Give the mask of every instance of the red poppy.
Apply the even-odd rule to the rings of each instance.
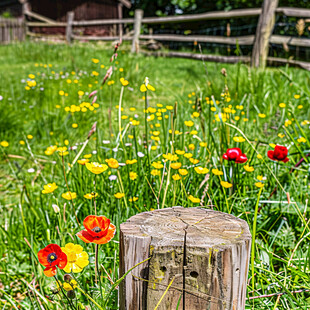
[[[102,244],[108,243],[114,236],[116,229],[116,227],[112,224],[111,224],[109,219],[104,216],[99,216],[89,215],[84,219],[83,224],[85,228],[86,229],[81,231],[76,234],[80,239],[87,243],[91,243]]]
[[[56,274],[56,266],[61,269],[65,268],[67,264],[67,256],[61,249],[61,247],[56,244],[50,244],[43,249],[41,249],[38,253],[38,257],[39,261],[42,265],[46,267],[44,270],[44,274],[49,277],[55,276]]]
[[[267,153],[267,155],[271,160],[278,161],[282,161],[285,163],[289,161],[289,158],[287,158],[288,153],[288,149],[284,146],[276,145],[273,151],[271,150],[270,149]]]
[[[243,154],[240,148],[229,148],[231,149],[227,149],[226,153],[223,156],[224,159],[229,161],[233,161],[237,163],[244,163],[248,160],[245,154]]]

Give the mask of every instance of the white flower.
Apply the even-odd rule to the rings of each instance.
[[[35,171],[35,169],[34,168],[30,168],[26,171],[28,171],[28,173],[34,173]]]
[[[146,155],[141,152],[138,152],[137,155],[141,158],[145,156]]]
[[[59,213],[60,212],[60,208],[55,204],[52,204],[52,206],[54,210],[55,213]]]
[[[116,180],[117,178],[117,176],[115,175],[110,175],[109,178],[110,181]]]

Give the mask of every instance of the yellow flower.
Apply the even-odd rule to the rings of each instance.
[[[99,59],[92,58],[92,60],[91,58],[92,62],[96,64],[99,63]]]
[[[67,192],[62,194],[62,198],[63,198],[67,200],[72,200],[76,198],[77,196],[78,195],[74,192],[69,191]]]
[[[155,89],[152,85],[148,84],[146,85],[148,86],[146,86],[148,90],[155,91]]]
[[[195,164],[199,163],[199,160],[197,159],[191,158],[189,159],[191,163],[195,165]]]
[[[25,141],[21,140],[19,141],[20,145],[25,145]]]
[[[298,109],[302,109],[303,107],[303,105],[298,105],[297,107]]]
[[[140,121],[134,120],[131,121],[132,126],[138,126],[140,123]]]
[[[305,143],[306,141],[307,140],[303,137],[301,137],[296,140],[300,143]]]
[[[257,157],[258,159],[262,159],[264,157],[260,154],[258,154]]]
[[[128,160],[130,159],[126,160],[126,164],[129,165],[137,163],[137,160],[136,159]]]
[[[86,159],[93,157],[92,156],[92,154],[85,154],[84,157]]]
[[[164,167],[164,165],[159,161],[157,162],[153,162],[152,165],[155,169],[160,169]]]
[[[284,138],[285,136],[285,134],[279,133],[278,136],[280,138]]]
[[[89,162],[89,159],[84,158],[82,159],[77,161],[80,165],[84,165]]]
[[[216,168],[217,169],[213,168],[215,169],[212,169],[212,173],[218,176],[224,175],[223,174],[223,172]]]
[[[42,191],[43,194],[46,194],[54,192],[58,187],[58,185],[57,187],[55,182],[53,183],[48,183],[48,184],[43,186],[44,189]]]
[[[202,147],[207,147],[207,142],[201,142],[198,144]]]
[[[171,109],[172,111],[174,107],[170,105],[166,106],[166,109],[171,111]]]
[[[190,120],[188,121],[184,121],[184,124],[188,127],[192,127],[194,124],[194,122]]]
[[[178,156],[177,155],[173,155],[170,153],[166,154],[161,155],[166,159],[170,161],[174,161],[178,160]]]
[[[121,199],[122,198],[126,195],[123,193],[117,192],[119,193],[114,194],[114,195],[117,199]]]
[[[74,290],[78,285],[77,286],[77,281],[74,279],[70,279],[70,281],[68,282],[63,282],[62,285],[63,289],[68,292]],[[58,283],[57,284],[58,286]]]
[[[154,176],[160,176],[160,170],[154,169],[152,171],[151,169],[151,174]]]
[[[258,175],[257,178],[260,182],[261,181],[265,178],[261,175]]]
[[[77,128],[78,126],[78,124],[77,123],[73,123],[72,126],[72,128]]]
[[[131,172],[129,173],[129,177],[131,180],[135,180],[137,177],[137,173],[135,172]]]
[[[261,182],[256,182],[255,185],[256,187],[261,188],[265,185]]]
[[[86,163],[85,165],[88,170],[95,174],[99,174],[107,170],[108,168],[108,166],[104,164],[101,164],[97,162],[93,162],[89,163]]]
[[[300,97],[300,95],[299,94],[295,94],[294,97],[295,99],[299,99]]]
[[[65,156],[69,154],[68,150],[67,152],[67,147],[59,147],[58,146],[57,151],[60,156]]]
[[[221,181],[220,184],[225,188],[231,188],[232,186],[232,184],[228,182],[224,181]]]
[[[142,92],[146,92],[147,90],[146,86],[144,85],[146,84],[142,84],[140,87],[140,91]]]
[[[194,155],[191,153],[186,153],[185,152],[184,157],[188,158],[188,159],[192,157]]]
[[[129,198],[129,202],[134,202],[138,200],[138,197],[132,197],[134,198]]]
[[[244,168],[247,172],[253,172],[254,171],[254,167],[247,165],[245,165]]]
[[[85,95],[84,94],[84,91],[80,91],[82,90],[78,91],[78,95],[81,96]]]
[[[98,196],[98,193],[92,192],[87,194],[86,195],[85,193],[84,198],[88,199],[92,199]]]
[[[53,146],[46,147],[48,148],[45,150],[45,154],[47,155],[51,155],[57,150],[57,146],[55,145]]]
[[[129,83],[130,82],[122,77],[121,79],[120,77],[120,81],[122,85],[123,86],[128,86]]]
[[[201,167],[202,166],[197,166],[199,167],[195,167],[194,170],[195,170],[197,174],[207,174],[209,171],[209,169]]]
[[[67,255],[67,264],[64,269],[65,272],[68,273],[72,272],[77,273],[81,272],[89,263],[88,255],[87,253],[83,251],[83,247],[81,245],[70,243],[67,244],[61,248],[63,252]]]
[[[181,155],[185,154],[185,151],[177,150],[174,152],[179,155]]]
[[[241,143],[245,141],[245,139],[241,136],[237,137],[233,137],[233,140],[236,142],[240,142]]]
[[[181,179],[181,176],[178,174],[176,174],[172,176],[173,180],[175,180],[176,181]]]
[[[188,172],[187,169],[179,169],[178,171],[180,175],[185,176],[189,173]]]
[[[192,117],[194,118],[198,118],[200,114],[198,113],[200,112],[193,112]]]
[[[8,147],[9,145],[10,144],[6,141],[1,141],[0,145],[3,147]]]
[[[180,168],[182,165],[182,164],[178,162],[176,163],[171,163],[171,168],[176,170]]]
[[[191,195],[190,196],[189,194],[188,199],[194,203],[200,203],[200,199],[198,198],[196,198]]]
[[[279,106],[281,108],[285,108],[286,106],[286,104],[284,103],[280,103]]]
[[[258,116],[261,118],[265,118],[266,116],[267,115],[263,113],[259,113]]]
[[[113,158],[109,158],[111,159],[107,159],[105,160],[109,167],[112,168],[117,169],[119,166],[119,164],[117,160]]]
[[[191,150],[194,150],[195,149],[195,145],[193,144],[191,144],[187,147]]]
[[[272,148],[275,148],[276,144],[272,143],[271,143],[268,145]]]
[[[33,136],[31,135],[27,135],[27,137],[29,140],[33,139]]]

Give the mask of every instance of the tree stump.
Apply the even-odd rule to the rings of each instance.
[[[247,280],[251,243],[251,236],[248,225],[245,221],[228,214],[211,210],[196,208],[173,207],[139,214],[132,217],[120,226],[120,276],[124,275],[128,270],[149,257],[149,260],[133,269],[125,278],[120,287],[120,310],[154,310],[161,298],[165,294],[158,308],[164,310],[176,309],[179,303],[178,310],[199,310],[203,309],[218,310],[242,310],[245,306]]]

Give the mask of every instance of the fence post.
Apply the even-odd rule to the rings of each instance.
[[[248,225],[245,221],[228,214],[208,209],[175,207],[141,213],[130,218],[127,222],[120,225],[120,252],[119,256],[121,277],[131,268],[136,266],[125,278],[121,283],[119,291],[120,301],[120,310],[132,310],[155,309],[160,299],[165,296],[158,309],[173,310],[177,308],[194,310],[209,309],[244,310],[245,306],[247,281],[251,246],[251,236]]]
[[[136,11],[135,9],[134,24],[134,34],[132,42],[131,52],[134,53],[134,52],[138,53],[139,51],[139,37],[141,29],[141,23],[143,16],[143,10],[137,9]]]
[[[273,29],[275,22],[275,11],[278,5],[278,0],[264,0],[262,7],[262,12],[261,12],[257,26],[256,32],[252,54],[251,65],[256,67],[260,67],[265,68],[267,59],[269,47],[269,40],[272,34]]]
[[[75,12],[71,11],[67,13],[67,18],[66,35],[66,40],[68,44],[71,44],[72,40],[72,33],[73,35],[72,26],[74,17],[74,13]]]

